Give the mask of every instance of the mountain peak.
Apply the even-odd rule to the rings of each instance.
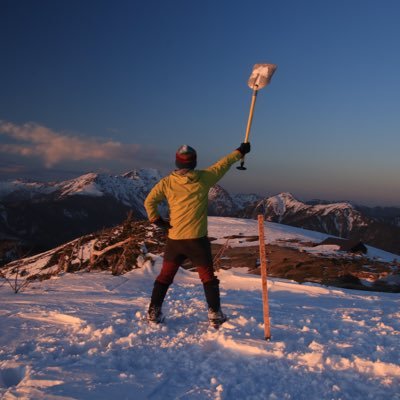
[[[161,180],[162,176],[159,170],[152,168],[148,168],[144,169],[134,169],[125,173],[121,175],[124,179],[125,178],[136,180],[144,179],[145,180],[156,181]]]
[[[276,196],[284,197],[293,198],[293,199],[295,198],[293,194],[289,192],[282,192],[280,193]]]
[[[319,204],[312,205],[304,203],[298,200],[289,192],[284,192],[268,198],[259,203],[258,208],[263,207],[264,212],[267,220],[280,223],[303,227],[322,232],[329,232],[341,237],[346,237],[352,232],[355,227],[362,227],[367,225],[368,221],[349,203],[341,203]]]
[[[61,182],[57,185],[60,189],[61,193],[61,196],[66,196],[76,194],[96,196],[102,196],[101,190],[98,187],[97,182],[100,174],[94,173],[88,173],[67,181]]]
[[[210,189],[208,197],[209,199],[208,211],[209,215],[228,216],[234,215],[236,211],[236,207],[235,203],[229,193],[223,188],[219,185],[215,185]]]
[[[293,202],[291,201],[298,202],[300,201],[296,199],[292,193],[288,192],[282,192],[275,196],[272,197],[277,197],[283,200]]]

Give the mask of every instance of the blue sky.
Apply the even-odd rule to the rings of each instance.
[[[370,205],[400,205],[399,154],[400,55],[398,48],[400,37],[400,2],[394,0],[278,1],[150,1],[42,1],[0,0],[0,178],[67,179],[89,171],[117,173],[140,167],[155,167],[166,173],[174,168],[174,152],[179,145],[186,143],[198,150],[199,167],[206,167],[238,146],[244,137],[251,96],[247,80],[255,63],[269,62],[279,65],[270,85],[259,93],[251,135],[252,152],[247,158],[247,172],[231,170],[220,184],[232,192],[255,192],[266,196],[288,190],[301,199],[321,198],[333,200],[347,199]]]

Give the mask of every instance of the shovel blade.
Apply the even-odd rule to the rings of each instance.
[[[259,90],[268,85],[278,65],[272,64],[255,64],[252,71],[251,75],[248,81],[248,86],[253,90]]]

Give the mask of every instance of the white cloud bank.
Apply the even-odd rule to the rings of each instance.
[[[126,144],[113,140],[104,141],[94,137],[80,137],[54,131],[44,126],[34,123],[28,123],[20,125],[4,121],[0,121],[0,135],[4,135],[12,139],[15,143],[6,143],[0,144],[0,152],[28,157],[38,157],[43,160],[45,166],[49,168],[64,161],[111,160],[129,160],[140,151],[140,146],[136,144]]]

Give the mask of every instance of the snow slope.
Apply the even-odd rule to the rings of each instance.
[[[267,244],[278,244],[290,247],[291,246],[310,253],[324,255],[338,255],[343,252],[338,251],[338,246],[312,246],[331,236],[326,234],[309,230],[271,222],[265,222],[265,239]],[[209,236],[219,239],[213,243],[225,244],[226,237],[230,235],[244,236],[258,235],[257,221],[253,220],[236,218],[214,217],[208,217]],[[397,259],[398,255],[370,246],[366,246],[368,250],[367,256],[368,258],[390,263]],[[229,245],[234,246],[253,246],[255,242],[249,242],[243,239],[238,238],[230,240]]]
[[[263,340],[263,327],[260,277],[232,270],[219,272],[223,308],[231,318],[218,332],[208,328],[203,292],[196,273],[180,270],[167,296],[164,309],[167,319],[165,324],[153,326],[143,320],[153,282],[161,266],[161,257],[154,256],[155,264],[146,263],[140,268],[118,277],[105,273],[87,273],[65,274],[46,281],[33,283],[16,296],[0,280],[0,398],[5,399],[304,399],[399,399],[400,367],[398,352],[400,329],[399,294],[363,292],[330,288],[275,279],[269,280],[269,290],[272,342]],[[228,234],[255,235],[256,222],[235,219],[210,218],[210,234],[222,239]],[[286,232],[282,226],[267,224],[267,238],[271,242],[285,236],[310,239],[307,231],[293,228]],[[236,245],[246,245],[245,241],[236,238]]]
[[[221,271],[222,301],[230,319],[218,332],[207,327],[202,289],[195,274],[181,269],[166,299],[167,322],[158,326],[149,325],[143,320],[153,280],[162,263],[159,258],[155,266],[147,265],[124,276],[115,277],[100,273],[67,275],[29,287],[27,291],[15,296],[4,285],[0,290],[1,305],[0,310],[0,396],[5,399],[237,399],[399,399],[400,365],[398,358],[398,340],[400,332],[399,296],[392,294],[379,294],[323,288],[315,285],[299,285],[289,281],[269,280],[272,341],[266,342],[263,338],[260,278],[233,271]]]

